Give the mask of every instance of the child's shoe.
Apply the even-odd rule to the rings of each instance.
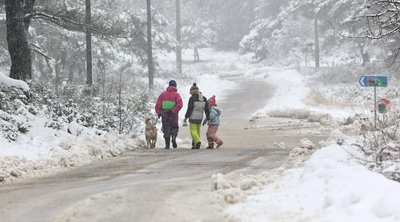
[[[199,142],[197,143],[195,148],[198,149],[200,149],[201,145],[201,142]]]
[[[201,146],[201,142],[198,142],[194,147],[193,145],[192,149],[200,149]]]

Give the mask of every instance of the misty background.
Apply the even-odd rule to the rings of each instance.
[[[340,82],[356,82],[362,73],[386,73],[395,76],[397,71],[398,37],[397,4],[378,0],[309,0],[300,2],[295,0],[194,0],[190,1],[168,0],[99,0],[95,1],[61,0],[33,0],[17,1],[1,0],[0,5],[0,71],[11,77],[27,81],[31,87],[30,95],[22,101],[33,106],[45,105],[52,121],[49,126],[62,129],[63,124],[76,121],[86,127],[93,127],[103,130],[118,129],[120,133],[131,131],[152,109],[151,102],[157,94],[165,88],[165,83],[170,79],[177,79],[188,85],[192,77],[190,71],[185,68],[185,64],[200,63],[208,60],[207,55],[201,52],[205,48],[222,51],[229,51],[251,56],[253,63],[261,63],[267,66],[279,66],[297,70],[303,73],[316,73],[326,85]],[[12,26],[25,28],[21,35],[14,33],[14,28],[7,33],[6,1],[25,16]],[[165,66],[160,63],[160,56],[174,57],[181,47],[184,53],[194,56],[187,56],[175,66]],[[13,57],[19,62],[13,62],[9,52],[17,51],[27,45],[24,50]],[[7,36],[14,41],[13,49],[8,49]],[[6,93],[3,102],[14,100],[10,93]],[[13,105],[3,106],[4,111],[13,112]],[[88,51],[91,57],[89,70],[87,62]],[[21,67],[25,69],[19,74],[14,71]],[[146,32],[151,26],[151,40]],[[88,35],[92,46],[87,48]],[[24,7],[34,2],[33,8]],[[89,14],[86,9],[89,3],[91,10]],[[177,31],[180,23],[180,37]]]

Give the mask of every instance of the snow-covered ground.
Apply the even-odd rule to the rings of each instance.
[[[345,106],[331,102],[320,103],[316,104],[313,100],[313,92],[309,86],[315,84],[295,70],[282,70],[269,67],[258,67],[246,70],[246,66],[236,65],[240,67],[245,67],[241,70],[244,78],[264,79],[275,88],[274,98],[269,101],[264,108],[254,113],[252,117],[257,119],[269,116],[306,119],[311,122],[316,119],[323,124],[331,124],[331,128],[337,128],[326,141],[319,142],[322,148],[318,149],[306,141],[301,141],[299,147],[292,150],[288,163],[278,169],[258,175],[240,175],[240,179],[235,175],[225,175],[219,174],[213,175],[214,186],[218,197],[225,208],[224,212],[229,221],[319,221],[400,221],[400,212],[397,208],[397,204],[400,200],[400,184],[368,169],[359,161],[362,157],[361,153],[357,152],[351,144],[356,142],[357,135],[360,131],[361,123],[357,121],[345,126],[338,124],[358,113],[362,113],[365,108],[365,104],[359,102],[360,98],[353,98],[359,103]],[[400,165],[395,163],[391,168],[399,169]],[[341,102],[345,98],[335,98]],[[241,64],[239,60],[233,64]],[[354,86],[359,83],[355,79]],[[320,85],[315,88],[324,88]],[[329,97],[334,95],[325,95]]]
[[[396,208],[400,198],[400,183],[389,180],[382,175],[370,171],[360,164],[344,150],[348,148],[335,145],[330,145],[319,150],[313,154],[303,167],[287,169],[282,168],[256,176],[245,176],[240,183],[224,187],[216,191],[227,200],[230,194],[236,196],[237,201],[225,207],[225,212],[230,221],[258,221],[262,222],[273,221],[342,221],[346,222],[355,221],[364,221],[373,222],[384,221],[391,222],[400,221],[400,211]],[[227,183],[220,174],[218,181],[223,184]]]
[[[275,96],[265,106],[250,117],[259,119],[268,116],[275,117],[296,118],[328,124],[333,128],[337,128],[327,140],[322,142],[319,149],[305,141],[292,151],[288,164],[278,169],[257,175],[241,175],[239,180],[237,176],[217,174],[213,176],[216,197],[220,198],[226,217],[231,221],[378,221],[400,221],[400,214],[396,205],[400,200],[400,184],[386,178],[381,174],[372,172],[359,162],[359,155],[351,145],[355,140],[362,124],[356,121],[344,126],[337,124],[354,115],[356,108],[329,103],[316,103],[312,96],[314,92],[310,88],[310,79],[302,76],[298,71],[267,67],[262,64],[252,64],[250,57],[227,52],[217,52],[210,50],[201,50],[199,55],[207,60],[197,64],[185,65],[184,71],[193,78],[178,80],[178,88],[185,102],[189,97],[189,88],[193,82],[197,82],[202,92],[207,96],[216,95],[219,100],[223,99],[225,91],[237,86],[225,78],[232,77],[265,81],[274,87]],[[118,136],[115,132],[99,136],[89,129],[82,129],[76,126],[70,126],[73,131],[79,132],[74,135],[44,127],[45,119],[37,118],[32,121],[31,131],[12,143],[0,138],[0,177],[17,178],[30,177],[88,163],[91,161],[118,155],[128,150],[133,150],[143,147],[143,135],[136,137],[132,135]],[[173,57],[159,55],[163,61],[159,64],[173,64]],[[156,83],[167,85],[169,79],[156,79]],[[185,54],[184,58],[191,58],[191,54]],[[0,81],[6,82],[4,75]],[[399,168],[398,164],[391,167]]]
[[[20,135],[18,139],[14,142],[10,142],[2,137],[0,139],[0,174],[1,180],[12,181],[50,174],[75,167],[84,165],[96,160],[117,156],[127,151],[132,151],[143,146],[143,142],[133,137],[133,135],[119,135],[116,133],[110,133],[103,135],[96,135],[94,130],[88,129],[80,129],[80,136],[70,134],[66,131],[53,129],[45,127],[46,119],[42,117],[36,117],[30,122],[32,125],[28,133]]]

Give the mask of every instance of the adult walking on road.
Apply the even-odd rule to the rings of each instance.
[[[165,149],[169,149],[171,140],[172,138],[172,144],[173,148],[177,148],[176,138],[178,134],[179,129],[178,116],[179,112],[183,106],[182,99],[180,95],[177,90],[177,84],[175,80],[171,80],[168,87],[167,87],[166,91],[162,92],[158,98],[157,102],[155,106],[155,112],[159,115],[157,116],[162,118],[162,130],[165,141]]]
[[[200,136],[200,132],[201,124],[203,120],[204,114],[205,112],[206,117],[206,121],[210,120],[210,115],[208,106],[207,102],[207,98],[203,96],[198,87],[196,83],[194,83],[190,89],[191,98],[189,99],[188,106],[185,116],[184,122],[186,123],[189,118],[190,131],[193,141],[193,145],[192,149],[200,149],[201,145]]]

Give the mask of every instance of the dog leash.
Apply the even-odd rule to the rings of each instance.
[[[156,118],[156,120],[154,124],[155,125],[157,125],[159,118]]]

